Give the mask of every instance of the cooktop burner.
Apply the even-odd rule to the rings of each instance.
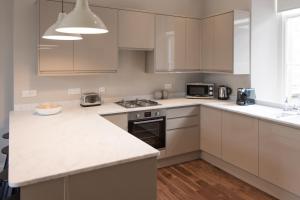
[[[145,107],[155,106],[159,105],[158,102],[153,101],[144,99],[135,99],[137,100],[125,101],[123,100],[115,103],[126,108],[130,108]]]

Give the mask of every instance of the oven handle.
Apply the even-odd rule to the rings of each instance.
[[[144,124],[148,123],[159,122],[164,121],[164,119],[158,119],[154,120],[149,120],[145,121],[133,122],[134,125]]]

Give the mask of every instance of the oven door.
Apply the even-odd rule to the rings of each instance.
[[[160,118],[155,118],[140,120],[133,120],[128,122],[128,129],[131,134],[148,144],[157,149],[165,148],[166,144],[166,118],[164,117],[158,117]]]

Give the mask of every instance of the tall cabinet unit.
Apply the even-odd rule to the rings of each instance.
[[[155,48],[153,52],[149,52],[147,56],[147,72],[182,72],[199,71],[200,69],[200,26],[200,20],[187,18],[168,16],[160,15],[156,15],[156,35]]]
[[[109,29],[109,33],[93,35],[83,35],[83,40],[77,41],[64,41],[46,40],[41,38],[46,30],[53,24],[56,22],[59,12],[61,12],[61,3],[53,1],[41,0],[39,2],[39,29],[38,59],[38,74],[45,76],[77,75],[94,74],[108,72],[116,72],[118,68],[118,43],[117,45],[118,37],[117,35],[118,31],[118,11],[115,9],[111,9],[91,6],[92,11],[101,18]],[[75,4],[65,4],[65,9],[67,12],[71,11]]]
[[[201,71],[209,73],[219,73],[242,74],[250,74],[250,16],[249,12],[237,10],[234,11],[207,18],[201,21],[202,30],[201,39]]]

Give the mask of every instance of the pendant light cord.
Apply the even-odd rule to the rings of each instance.
[[[64,13],[64,0],[62,0],[62,13]]]

